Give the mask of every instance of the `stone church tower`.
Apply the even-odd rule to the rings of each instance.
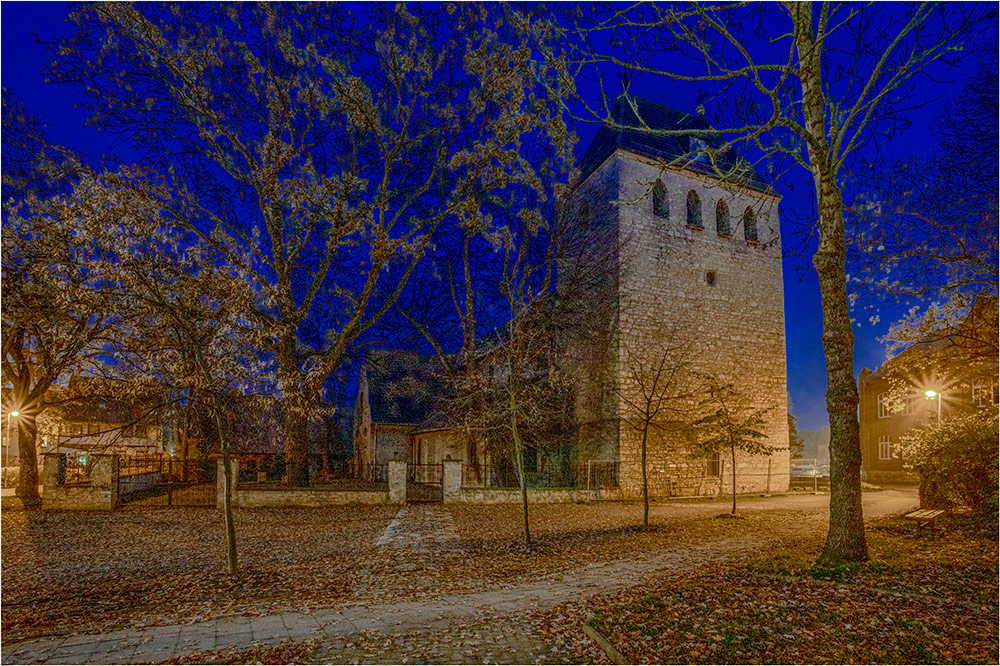
[[[709,127],[702,116],[681,112],[629,94],[619,98],[612,111],[620,126],[647,126],[655,132],[600,129],[581,161],[581,177],[563,205],[570,227],[587,234],[589,245],[605,248],[608,273],[588,286],[581,333],[570,340],[564,366],[577,390],[575,411],[579,434],[577,465],[593,460],[621,460],[619,479],[625,497],[641,494],[640,432],[630,425],[628,399],[639,399],[642,368],[654,367],[666,348],[673,349],[667,367],[683,363],[686,372],[732,385],[745,396],[751,408],[770,408],[764,430],[776,452],[769,456],[736,455],[738,492],[785,491],[789,483],[784,311],[778,197],[750,167],[741,169],[733,150],[723,154],[714,170],[705,158],[688,154],[712,141],[684,135],[655,134],[656,130],[695,130]],[[732,488],[732,466],[727,455],[711,459],[693,458],[683,413],[697,405],[699,397],[671,400],[647,443],[650,492],[654,496],[711,495]],[[574,269],[562,263],[560,280],[572,281]]]

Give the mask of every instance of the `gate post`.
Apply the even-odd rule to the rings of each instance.
[[[459,502],[461,498],[462,472],[462,461],[446,460],[443,464],[443,503],[452,503]]]
[[[388,472],[389,502],[392,504],[406,504],[407,471],[407,462],[395,460],[388,462]]]

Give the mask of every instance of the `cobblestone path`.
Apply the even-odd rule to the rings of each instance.
[[[447,550],[461,548],[459,536],[451,514],[443,504],[408,504],[400,509],[383,534],[376,542],[378,546],[397,549],[406,548],[417,550]]]

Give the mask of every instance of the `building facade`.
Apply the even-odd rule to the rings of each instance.
[[[642,401],[642,380],[635,369],[657,367],[659,355],[673,349],[668,365],[685,364],[687,374],[734,386],[746,399],[750,409],[768,409],[765,433],[774,453],[769,456],[737,455],[737,492],[787,490],[789,472],[783,287],[778,209],[779,197],[732,155],[713,166],[691,155],[699,146],[697,136],[645,133],[604,127],[598,133],[582,161],[583,177],[568,199],[566,211],[578,228],[591,228],[602,246],[615,248],[608,276],[587,301],[607,307],[593,307],[585,326],[590,334],[574,339],[566,364],[577,390],[578,448],[580,460],[620,460],[620,485],[625,496],[636,496],[641,490],[640,435],[629,406]],[[693,413],[701,396],[691,395],[666,408],[676,421],[651,430],[646,453],[651,492],[661,495],[702,495],[731,489],[732,467],[726,460],[694,458],[683,414]],[[623,127],[645,126],[666,132],[707,129],[705,119],[632,96],[620,99],[612,111]]]

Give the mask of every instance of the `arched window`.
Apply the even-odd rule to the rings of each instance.
[[[694,190],[690,190],[687,196],[687,226],[702,227],[702,215],[700,198]]]
[[[731,236],[730,219],[730,215],[728,207],[724,200],[720,199],[717,204],[716,211],[716,226],[718,235],[723,236]]]
[[[747,207],[743,215],[744,236],[746,241],[758,241],[758,236],[755,215],[751,207]]]
[[[666,190],[665,186],[661,180],[657,180],[654,185],[652,194],[653,208],[653,214],[658,217],[669,218],[669,208]]]

